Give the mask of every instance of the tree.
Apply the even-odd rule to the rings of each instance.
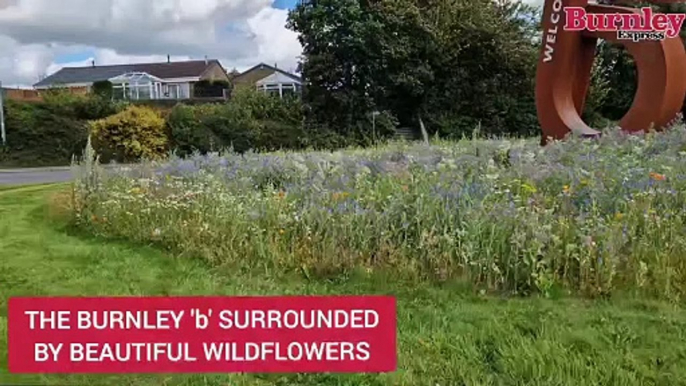
[[[535,128],[536,119],[533,98],[533,85],[537,48],[532,39],[536,24],[531,21],[532,9],[508,0],[494,3],[490,0],[312,0],[303,2],[290,14],[289,27],[298,33],[305,52],[301,65],[305,86],[304,102],[308,108],[307,121],[323,125],[343,134],[362,134],[369,129],[368,118],[375,109],[398,118],[400,125],[418,127],[424,122],[432,133],[438,132],[446,136],[458,136],[474,129],[480,123],[489,133],[525,132]]]
[[[303,60],[300,66],[304,79],[303,100],[307,106],[306,113],[307,122],[312,126],[319,127],[323,126],[339,134],[359,138],[364,137],[364,130],[359,123],[369,120],[375,106],[369,91],[376,88],[372,74],[368,70],[370,61],[369,48],[376,32],[380,33],[382,28],[376,23],[373,11],[367,2],[355,0],[302,1],[290,14],[288,27],[299,33],[299,39],[303,47]]]

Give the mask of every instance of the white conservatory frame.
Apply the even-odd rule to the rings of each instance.
[[[277,95],[281,98],[286,94],[292,93],[293,94],[298,94],[301,89],[301,83],[293,78],[279,72],[276,72],[256,82],[256,90],[267,93]]]
[[[136,100],[161,99],[170,99],[165,94],[163,88],[164,80],[143,72],[130,72],[108,79],[113,85],[113,90],[115,95],[123,97],[123,99]],[[177,93],[173,99],[178,99],[178,88]]]

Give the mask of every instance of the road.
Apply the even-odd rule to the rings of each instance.
[[[16,185],[39,184],[54,183],[67,182],[73,179],[72,171],[68,168],[56,168],[52,169],[48,168],[42,169],[24,169],[4,170],[0,169],[0,185]]]
[[[67,182],[71,181],[74,177],[70,167],[51,167],[46,168],[9,169],[0,169],[0,186],[7,185],[45,184]],[[127,165],[122,164],[118,165],[102,165],[105,170],[112,170],[120,168],[131,168],[132,165]]]

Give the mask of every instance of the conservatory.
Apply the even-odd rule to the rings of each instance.
[[[301,82],[291,77],[279,72],[276,72],[269,76],[256,82],[256,86],[257,90],[282,98],[286,95],[295,95],[300,93],[301,89]]]
[[[109,79],[113,86],[113,95],[114,99],[142,100],[157,99],[177,99],[178,93],[173,96],[169,94],[170,86],[163,84],[163,80],[149,74],[140,72],[128,73]]]

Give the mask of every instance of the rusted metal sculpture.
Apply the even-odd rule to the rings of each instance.
[[[649,41],[618,40],[617,32],[583,31],[564,30],[566,7],[582,7],[590,14],[627,13],[639,13],[638,9],[611,5],[589,4],[588,0],[545,0],[542,25],[544,33],[536,77],[536,102],[539,120],[543,134],[541,144],[545,145],[548,139],[562,139],[571,133],[589,137],[597,136],[601,133],[583,122],[581,116],[589,86],[598,39],[603,39],[624,45],[635,60],[638,76],[638,87],[632,106],[618,125],[627,132],[647,131],[652,128],[658,130],[669,124],[681,110],[686,94],[686,53],[680,37]]]

